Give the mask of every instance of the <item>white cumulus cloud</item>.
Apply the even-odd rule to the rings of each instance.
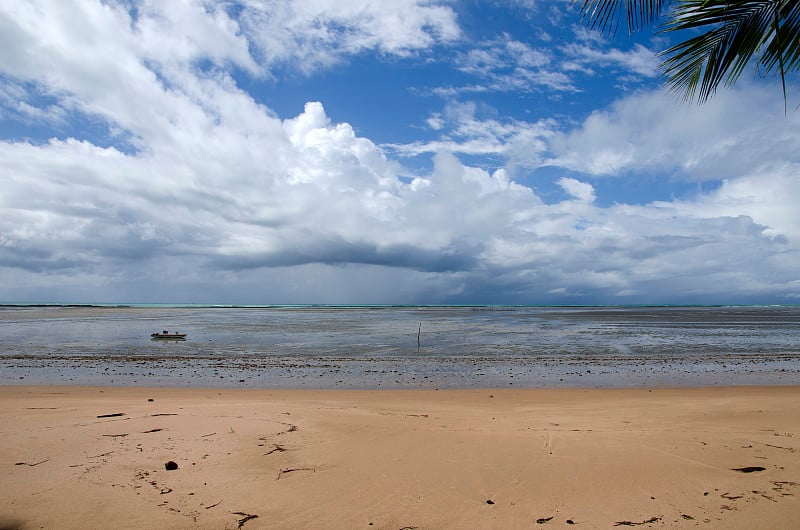
[[[284,117],[239,87],[234,70],[262,76],[279,62],[300,61],[312,69],[365,50],[401,56],[459,37],[452,6],[425,1],[383,2],[244,2],[236,14],[220,2],[4,2],[0,3],[0,101],[4,111],[48,123],[40,114],[92,124],[106,132],[93,137],[83,125],[40,142],[19,136],[0,141],[0,300],[159,301],[167,288],[172,300],[226,303],[332,302],[597,302],[610,300],[641,302],[785,299],[800,295],[797,272],[800,221],[792,198],[798,197],[798,118],[775,110],[773,93],[752,86],[726,93],[702,108],[672,106],[659,91],[627,96],[576,123],[554,118],[526,121],[487,115],[485,107],[452,101],[426,122],[436,140],[379,146],[346,120],[330,118],[324,101],[311,101]],[[598,199],[600,178],[658,171],[677,179],[719,181],[719,185],[691,196],[635,205],[603,205]],[[545,55],[507,39],[499,56],[538,69],[551,64]],[[562,173],[555,182],[569,197],[547,202],[535,190],[536,169],[547,165]],[[397,155],[431,154],[431,169],[408,169]],[[488,153],[499,160],[489,169],[468,162],[468,157]],[[515,180],[515,167],[534,172],[529,186]],[[15,99],[29,106],[12,110]]]

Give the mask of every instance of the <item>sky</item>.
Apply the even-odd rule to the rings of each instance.
[[[678,37],[650,30],[631,35],[623,27],[611,35],[588,30],[571,0],[105,0],[0,0],[0,303],[413,304],[800,304],[800,87],[796,76],[789,77],[787,113],[779,80],[748,68],[733,88],[723,87],[706,105],[687,103],[665,89],[657,55]]]

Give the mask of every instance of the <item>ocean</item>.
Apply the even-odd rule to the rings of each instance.
[[[800,307],[610,307],[278,306],[256,307],[149,306],[24,306],[0,305],[0,384],[169,386],[177,387],[405,389],[464,388],[612,387],[800,384]],[[186,341],[153,341],[149,334],[163,330],[186,332]]]

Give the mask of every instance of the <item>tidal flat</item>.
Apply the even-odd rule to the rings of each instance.
[[[621,387],[800,384],[800,307],[501,307],[491,306],[457,307],[402,306],[346,307],[308,306],[262,307],[189,307],[3,306],[0,310],[0,384],[277,388],[370,389]],[[152,341],[149,334],[164,330],[186,332],[186,341]]]

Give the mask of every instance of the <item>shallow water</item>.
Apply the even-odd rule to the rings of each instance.
[[[307,388],[380,388],[669,386],[731,384],[800,384],[800,307],[600,307],[596,308],[514,307],[290,307],[242,308],[18,307],[0,307],[0,384],[53,384]],[[188,341],[150,341],[150,333],[165,330],[188,333]]]

